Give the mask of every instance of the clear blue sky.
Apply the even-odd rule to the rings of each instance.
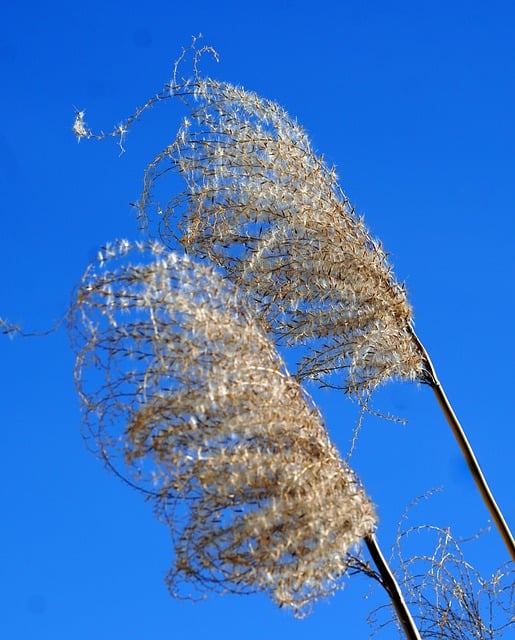
[[[207,66],[218,77],[244,86],[281,103],[309,131],[315,148],[336,165],[345,192],[389,251],[399,278],[407,283],[420,337],[426,343],[509,523],[515,528],[513,389],[515,146],[515,5],[509,1],[283,1],[109,2],[3,1],[0,16],[0,190],[1,196],[0,315],[31,328],[48,328],[65,313],[72,288],[101,244],[118,237],[138,237],[130,202],[137,199],[144,166],[173,135],[179,118],[172,102],[156,107],[129,135],[123,157],[113,143],[76,142],[71,130],[75,107],[86,110],[89,125],[108,130],[168,81],[178,51],[198,32],[220,52],[221,63]],[[358,575],[334,599],[319,604],[310,618],[300,622],[262,597],[214,597],[195,605],[170,599],[163,581],[171,553],[167,530],[154,519],[148,504],[107,472],[86,450],[80,435],[80,413],[72,378],[73,357],[64,331],[39,340],[3,339],[0,344],[0,427],[2,435],[0,550],[0,636],[12,640],[77,640],[274,639],[324,637],[367,639],[366,612],[386,600],[378,587],[367,601],[370,584]],[[451,525],[457,536],[469,536],[488,524],[488,517],[429,389],[392,383],[377,396],[377,406],[409,419],[406,426],[368,418],[353,461],[380,513],[379,539],[387,551],[394,540],[396,523],[409,502],[431,488],[443,486],[445,490],[412,515],[415,521]],[[339,394],[315,392],[335,441],[346,452],[358,409]],[[508,557],[494,531],[469,552],[488,574]],[[377,637],[396,638],[392,629]]]

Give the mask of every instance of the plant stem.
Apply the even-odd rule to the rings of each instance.
[[[381,583],[389,595],[398,617],[400,623],[408,640],[421,640],[421,637],[401,592],[400,588],[394,576],[381,551],[374,535],[371,534],[364,539],[370,554],[378,570],[381,577]]]
[[[424,359],[428,377],[428,381],[431,386],[444,415],[459,445],[474,480],[502,538],[514,562],[515,562],[515,541],[503,515],[489,487],[472,448],[436,374],[434,367],[426,350],[416,335],[413,329],[411,329],[412,335],[420,350]]]

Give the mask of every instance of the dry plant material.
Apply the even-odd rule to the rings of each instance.
[[[468,562],[463,551],[464,544],[453,537],[450,530],[434,526],[422,525],[399,530],[395,550],[398,579],[407,602],[423,638],[439,640],[496,640],[513,631],[515,624],[515,569],[512,563],[505,563],[490,576],[484,577],[480,571]],[[378,630],[396,623],[396,618],[388,619],[389,605],[375,611],[369,619]],[[419,551],[424,548],[431,550],[425,554]]]
[[[94,135],[84,122],[84,111],[77,111],[74,130],[79,139],[117,136],[122,144],[128,128],[149,106],[173,96],[182,100],[188,111],[175,137],[146,168],[142,197],[137,205],[141,224],[172,249],[181,244],[186,251],[219,265],[255,307],[255,311],[280,344],[303,345],[307,348],[296,373],[299,378],[316,378],[365,399],[376,386],[392,378],[426,380],[425,364],[411,332],[412,314],[404,286],[396,280],[385,252],[358,217],[338,184],[335,172],[314,152],[304,131],[279,105],[233,85],[200,76],[197,66],[199,56],[208,49],[193,50],[194,75],[191,79],[178,78],[178,62],[171,82],[109,134]],[[165,178],[178,173],[183,179],[183,190],[170,197]],[[176,193],[176,182],[172,182],[172,191]]]
[[[84,428],[98,454],[120,474],[150,494],[161,517],[170,525],[175,553],[168,579],[170,590],[177,595],[185,581],[193,583],[197,591],[267,592],[277,602],[302,614],[313,600],[332,593],[341,583],[349,563],[349,554],[375,527],[376,515],[358,480],[330,442],[318,410],[287,371],[277,351],[233,287],[208,266],[196,264],[187,257],[165,251],[161,245],[121,242],[102,250],[99,260],[88,268],[80,284],[70,314],[70,328],[77,354],[76,381],[84,406]]]
[[[74,132],[81,138],[119,137],[121,147],[129,127],[145,110],[160,101],[174,97],[183,102],[188,112],[172,141],[150,163],[145,172],[143,191],[138,205],[139,219],[152,237],[158,237],[169,247],[182,246],[187,252],[217,264],[242,293],[264,330],[280,345],[301,345],[303,353],[295,373],[297,379],[314,378],[326,385],[346,389],[366,406],[375,387],[393,378],[430,384],[467,462],[472,475],[512,558],[515,560],[515,540],[489,488],[464,431],[449,402],[425,348],[413,330],[413,316],[403,284],[397,281],[387,257],[379,242],[372,237],[338,185],[335,173],[312,149],[305,132],[279,105],[228,83],[202,77],[197,68],[199,56],[210,48],[196,49],[195,41],[189,51],[193,54],[193,76],[189,79],[179,78],[178,71],[187,50],[179,60],[170,83],[109,134],[96,135],[86,126],[83,111],[77,111]],[[181,176],[183,186],[167,188],[166,177]]]
[[[177,238],[187,251],[209,259],[220,266],[255,305],[260,317],[282,343],[307,345],[308,352],[299,364],[298,377],[323,378],[327,384],[345,387],[349,392],[365,398],[375,386],[393,377],[412,380],[424,378],[423,361],[410,332],[412,314],[404,286],[396,280],[385,253],[356,214],[339,187],[334,173],[313,151],[304,130],[277,104],[229,84],[195,77],[188,113],[174,141],[154,159],[146,171],[143,195],[139,205],[141,217],[151,224],[157,222],[160,238],[171,246]],[[159,182],[170,168],[179,173],[186,183],[183,192],[164,203],[158,201]],[[171,93],[184,93],[184,87],[170,87]]]
[[[194,50],[194,75],[191,80],[177,79],[177,65],[172,82],[111,133],[122,141],[129,125],[156,101],[177,96],[187,105],[189,112],[173,141],[148,165],[138,212],[145,225],[157,225],[157,234],[171,247],[178,241],[187,251],[218,264],[252,304],[257,315],[278,342],[305,346],[295,377],[321,379],[325,385],[343,388],[366,406],[375,387],[393,378],[424,382],[432,388],[466,460],[483,499],[514,561],[515,539],[487,483],[470,443],[442,388],[428,354],[413,328],[413,317],[404,286],[397,281],[382,246],[369,233],[337,183],[335,172],[314,152],[304,131],[279,105],[233,85],[199,76],[197,65],[199,52]],[[181,175],[186,185],[181,193],[162,202],[157,192],[168,171]],[[77,113],[75,132],[80,137],[96,137],[86,128],[83,111]]]

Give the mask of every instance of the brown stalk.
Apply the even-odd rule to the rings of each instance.
[[[394,607],[401,625],[408,640],[421,640],[421,637],[405,601],[399,586],[392,572],[383,555],[374,534],[370,534],[364,538],[366,544],[370,554],[381,576],[381,582],[388,594]]]
[[[454,411],[440,382],[428,353],[413,329],[411,328],[413,338],[421,352],[428,377],[428,381],[436,397],[442,411],[464,456],[472,476],[501,536],[512,559],[515,563],[515,540],[497,503],[491,491],[463,428]]]

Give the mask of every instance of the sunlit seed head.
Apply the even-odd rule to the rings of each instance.
[[[314,599],[328,595],[341,585],[351,554],[361,539],[375,529],[375,511],[355,476],[331,445],[320,415],[297,382],[288,374],[278,353],[232,285],[208,267],[154,245],[131,247],[121,241],[102,251],[102,259],[88,269],[80,285],[70,315],[70,329],[77,352],[76,379],[84,407],[85,430],[100,456],[121,474],[151,494],[161,518],[170,525],[176,558],[167,579],[172,593],[180,593],[185,582],[192,583],[198,591],[266,591],[277,602],[303,613]]]
[[[282,343],[306,345],[307,351],[297,371],[300,378],[321,378],[362,397],[379,384],[395,377],[412,380],[423,378],[423,361],[411,332],[412,314],[404,286],[397,281],[384,251],[357,216],[337,183],[335,172],[312,149],[305,132],[280,106],[229,84],[198,77],[194,79],[196,99],[189,104],[190,114],[183,122],[177,137],[147,168],[140,212],[166,243],[173,246],[176,236],[188,252],[209,259],[222,268],[255,305],[261,319]],[[170,199],[161,183],[171,165],[185,180],[185,190]],[[179,84],[175,89],[178,95],[182,90]]]

